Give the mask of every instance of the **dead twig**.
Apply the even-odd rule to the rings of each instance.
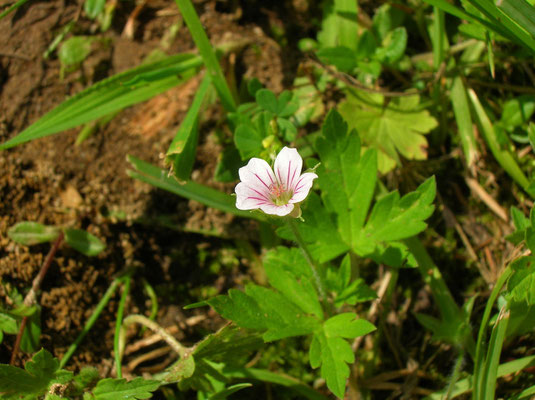
[[[45,259],[38,274],[32,283],[32,287],[24,299],[23,304],[28,307],[33,306],[37,301],[37,292],[39,291],[40,287],[56,253],[64,239],[64,233],[61,231],[50,250]],[[26,315],[21,322],[11,357],[10,364],[13,365],[15,361],[20,345],[20,344],[28,319]]]
[[[465,180],[470,189],[499,217],[506,222],[508,222],[508,215],[504,208],[499,205],[479,184],[475,179],[467,177]]]

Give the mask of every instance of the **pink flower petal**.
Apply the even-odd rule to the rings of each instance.
[[[275,215],[280,216],[284,216],[290,214],[294,208],[294,204],[285,204],[287,205],[278,206],[274,204],[267,204],[260,206],[260,209],[267,214]]]
[[[236,197],[236,208],[243,210],[247,210],[258,209],[262,205],[267,204],[271,204],[271,202],[267,196],[263,193],[255,189],[248,186],[245,183],[241,182],[235,187]]]
[[[274,171],[277,178],[286,190],[293,190],[301,173],[302,165],[303,161],[297,150],[292,148],[284,147],[277,156],[274,165]]]
[[[309,172],[301,175],[302,176],[298,179],[294,188],[294,192],[292,197],[289,201],[289,203],[297,203],[303,201],[307,196],[312,186],[314,178],[315,179],[319,177],[314,173]]]
[[[264,160],[256,158],[252,158],[247,165],[239,169],[240,180],[247,186],[267,195],[269,192],[270,185],[276,181],[275,177],[271,168],[268,163]]]

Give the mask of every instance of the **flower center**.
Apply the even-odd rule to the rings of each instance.
[[[271,184],[269,189],[272,201],[275,205],[280,206],[288,204],[288,202],[292,197],[293,194],[292,191],[287,191],[283,184],[278,183]]]

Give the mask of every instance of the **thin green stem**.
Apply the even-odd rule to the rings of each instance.
[[[154,288],[150,285],[146,279],[142,280],[143,287],[151,302],[151,311],[149,317],[150,320],[154,321],[156,317],[158,310],[158,301],[156,293],[154,290]],[[140,333],[142,333],[145,331],[146,327],[143,327]]]
[[[309,250],[298,229],[294,219],[290,218],[285,218],[288,226],[292,232],[297,243],[301,249],[305,258],[307,261],[311,269],[313,275],[320,300],[322,302],[325,298],[325,292],[320,276],[318,272],[318,268]]]
[[[69,348],[63,357],[60,362],[59,368],[63,368],[76,350],[78,346],[92,327],[108,303],[118,286],[120,279],[116,278],[107,290],[90,317],[87,321],[84,327],[78,336],[75,341]]]
[[[487,327],[491,314],[493,306],[497,299],[502,288],[513,271],[509,265],[503,272],[496,283],[487,302],[479,329],[476,347],[475,357],[474,374],[473,396],[474,400],[479,398],[484,371],[483,370],[484,366],[483,359],[484,356],[483,349]]]
[[[119,355],[119,345],[121,329],[126,301],[128,295],[130,290],[131,276],[126,276],[124,279],[124,285],[123,290],[119,304],[117,312],[115,332],[114,339],[114,352],[116,368],[116,373],[118,378],[122,378],[121,359]]]
[[[123,353],[126,343],[126,331],[128,327],[133,324],[140,324],[150,329],[156,333],[182,358],[187,355],[189,349],[178,342],[174,337],[164,330],[164,328],[157,324],[157,323],[142,315],[134,314],[135,315],[130,315],[124,319],[121,328],[119,338],[119,344],[117,353],[122,360]]]
[[[29,0],[20,0],[18,1],[10,7],[9,7],[1,13],[0,14],[0,19],[4,18],[6,16],[13,11],[17,9],[27,2]]]

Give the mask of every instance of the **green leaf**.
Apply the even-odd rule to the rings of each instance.
[[[297,126],[301,127],[310,122],[315,122],[324,115],[324,109],[325,109],[320,92],[308,76],[303,76],[301,77],[296,77],[293,84],[295,88],[293,92],[297,102],[298,102],[299,108],[294,112],[293,119]]]
[[[264,342],[259,334],[239,327],[233,324],[227,324],[215,333],[206,336],[194,346],[190,357],[176,362],[157,378],[165,383],[178,382],[181,389],[191,388],[198,391],[207,389],[213,393],[214,385],[209,381],[227,382],[227,377],[221,376],[222,372],[217,363],[226,368],[234,365],[242,366],[244,359],[264,345]],[[192,372],[191,363],[194,367]]]
[[[267,89],[259,89],[255,95],[256,100],[259,106],[265,110],[270,112],[280,117],[287,117],[291,115],[298,109],[299,105],[293,98],[293,94],[291,92],[287,91],[282,92],[278,99],[277,98],[274,93]]]
[[[84,10],[90,19],[95,19],[103,10],[106,3],[106,0],[85,0],[84,5]]]
[[[535,305],[535,270],[534,265],[535,257],[532,256],[528,257],[523,257],[513,262],[511,266],[513,273],[507,284],[508,298],[517,302],[525,301],[528,306]]]
[[[202,64],[202,59],[198,56],[187,54],[178,54],[159,61],[134,68],[101,81],[70,98],[48,113],[18,135],[0,145],[0,150],[10,148],[25,142],[54,134],[94,120],[129,106],[146,100],[173,87],[178,85],[191,77]]]
[[[413,192],[409,193],[401,198],[397,192],[392,192],[379,199],[374,206],[364,229],[360,231],[353,242],[355,251],[359,254],[364,255],[373,252],[378,242],[387,242],[400,240],[414,236],[424,230],[428,226],[424,221],[433,213],[434,209],[433,203],[436,192],[436,185],[435,178],[431,177],[424,182]]]
[[[15,318],[8,314],[4,312],[0,312],[0,331],[2,331],[9,334],[16,334],[18,331],[17,321]]]
[[[322,47],[336,46],[340,45],[355,50],[359,27],[357,18],[358,8],[357,2],[350,0],[336,0],[325,4],[324,13],[321,30],[318,34],[318,40]]]
[[[384,40],[390,32],[397,28],[401,26],[405,17],[405,13],[399,9],[388,4],[384,4],[376,10],[375,14],[373,18],[373,28],[376,33],[381,40]]]
[[[277,340],[287,337],[305,335],[313,332],[318,326],[318,320],[314,317],[307,316],[295,305],[278,292],[260,286],[249,284],[245,289],[245,293],[237,290],[230,290],[228,296],[218,296],[207,301],[217,312],[227,319],[235,322],[238,326],[264,332],[263,337],[266,342]]]
[[[278,247],[278,248],[267,253],[264,259],[264,267],[270,284],[294,304],[307,314],[312,314],[323,320],[323,311],[313,282],[313,278],[309,265],[299,249],[295,248]]]
[[[324,332],[327,338],[332,337],[341,337],[351,339],[368,334],[376,329],[376,327],[365,319],[359,319],[355,313],[343,313],[333,316],[324,322]]]
[[[422,160],[427,158],[427,151],[428,143],[424,136],[438,125],[436,120],[425,110],[420,110],[419,106],[420,100],[418,95],[397,97],[388,102],[382,95],[351,91],[347,96],[346,100],[339,104],[338,109],[349,125],[350,129],[356,129],[362,139],[364,145],[377,149],[379,170],[384,174],[401,163],[399,154],[408,159]]]
[[[41,324],[41,310],[40,306],[36,306],[36,312],[33,313],[28,317],[26,327],[23,333],[21,340],[21,349],[28,353],[32,353],[36,351],[40,346]]]
[[[348,365],[354,363],[355,357],[351,347],[347,341],[339,337],[327,337],[324,332],[314,333],[313,341],[309,354],[311,362],[311,366],[316,367],[321,366],[321,376],[326,380],[327,386],[337,397],[344,398],[346,382],[350,372]]]
[[[298,230],[305,241],[308,245],[313,257],[320,262],[326,262],[348,251],[351,248],[341,238],[331,214],[326,210],[317,194],[310,193],[302,209],[303,213],[302,216],[305,222],[296,224]],[[283,238],[289,240],[294,240],[293,234],[286,225],[277,230],[277,234]]]
[[[531,95],[525,95],[509,100],[504,104],[503,109],[499,123],[508,131],[511,132],[516,128],[528,122],[535,111],[535,96]]]
[[[319,59],[324,63],[333,65],[340,71],[348,73],[352,72],[356,65],[356,56],[353,50],[349,48],[341,46],[335,47],[328,47],[320,49],[316,54]]]
[[[408,36],[405,27],[399,27],[388,33],[382,42],[382,47],[378,48],[375,54],[378,59],[382,62],[393,63],[397,61],[404,55],[407,43]]]
[[[62,65],[66,67],[74,66],[79,64],[87,58],[91,51],[91,45],[94,39],[92,37],[84,36],[74,36],[64,41],[61,45],[58,53],[58,57]]]
[[[65,383],[72,377],[72,373],[63,370],[59,370],[59,361],[55,358],[47,350],[43,349],[34,355],[31,361],[26,362],[24,370],[10,365],[0,364],[0,391],[3,395],[5,399],[18,399],[22,396],[33,398],[43,395],[53,383]]]
[[[21,222],[8,229],[8,237],[16,242],[27,246],[47,242],[54,241],[58,236],[60,231],[58,227],[44,225],[36,222]]]
[[[95,400],[123,400],[146,399],[152,397],[152,392],[156,390],[160,386],[160,382],[153,380],[146,380],[142,377],[138,377],[128,382],[124,379],[115,379],[109,378],[100,380],[92,393]]]
[[[78,229],[67,228],[64,229],[65,237],[65,242],[70,246],[81,253],[87,256],[96,256],[105,249],[106,245],[96,237],[88,232],[84,230]]]
[[[369,150],[361,156],[359,136],[354,132],[348,132],[347,125],[338,112],[331,110],[327,116],[323,126],[323,137],[318,139],[316,146],[322,163],[318,169],[318,180],[322,193],[322,198],[328,212],[336,215],[337,221],[336,225],[343,241],[348,245],[352,245],[355,237],[360,231],[363,225],[374,194],[377,177],[377,164],[375,151]]]
[[[347,304],[354,305],[358,303],[372,300],[378,297],[377,296],[376,292],[367,285],[365,283],[363,279],[359,278],[354,280],[342,289],[338,295],[335,300],[335,305],[340,308],[343,304]]]
[[[235,132],[234,137],[234,141],[236,146],[240,153],[242,159],[248,159],[252,157],[257,155],[263,148],[262,142],[265,137],[262,131],[258,131],[254,126],[242,124],[238,126]]]

